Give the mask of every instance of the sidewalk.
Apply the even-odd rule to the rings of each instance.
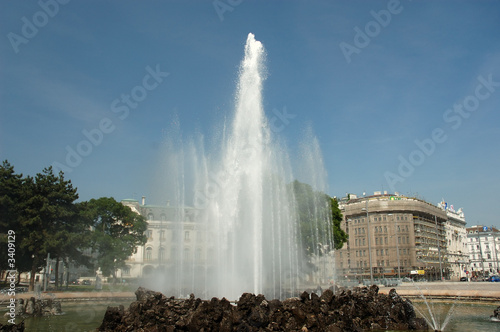
[[[415,297],[425,296],[427,298],[454,298],[458,297],[459,299],[475,301],[484,301],[489,302],[496,301],[500,302],[500,283],[492,282],[426,282],[404,283],[397,287],[380,287],[379,293],[387,294],[393,288],[395,288],[398,294],[402,296]]]
[[[129,299],[134,300],[136,299],[134,292],[111,292],[107,291],[99,292],[95,291],[89,292],[41,292],[41,299],[56,299],[60,301],[98,301],[121,300],[125,300]],[[26,292],[24,293],[16,293],[15,298],[18,299],[28,299],[32,297],[38,298],[34,292]],[[10,296],[3,294],[0,297],[0,303],[6,302],[10,300]]]

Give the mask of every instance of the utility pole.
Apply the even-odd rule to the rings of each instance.
[[[374,282],[373,277],[372,258],[371,243],[370,224],[368,208],[368,198],[366,198],[366,207],[363,209],[366,211],[367,225],[368,244],[369,250],[369,257],[370,277],[371,283],[373,286]]]
[[[440,276],[440,280],[443,281],[442,266],[441,258],[440,243],[438,228],[437,217],[435,214],[436,235],[437,242],[438,248],[438,256],[439,262]]]
[[[47,256],[47,262],[45,271],[44,282],[44,292],[46,292],[46,291],[48,280],[50,276],[50,253],[48,253]]]

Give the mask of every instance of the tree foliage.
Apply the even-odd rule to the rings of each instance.
[[[65,180],[63,172],[55,175],[51,166],[32,177],[16,173],[12,165],[5,160],[0,167],[0,240],[0,252],[7,258],[7,233],[10,229],[16,233],[16,247],[15,268],[20,272],[31,272],[30,288],[33,289],[35,274],[45,266],[47,255],[59,262],[63,262],[67,267],[69,263],[81,265],[100,267],[105,274],[115,275],[116,269],[123,266],[126,259],[136,251],[136,247],[146,243],[144,232],[147,226],[144,218],[112,198],[93,199],[88,202],[77,203],[78,195],[70,180]],[[10,270],[6,259],[0,262],[0,270]],[[59,278],[59,264],[56,264],[56,286]],[[91,257],[91,249],[94,253]]]
[[[138,246],[144,245],[147,239],[144,233],[147,228],[147,224],[144,217],[134,212],[128,207],[118,202],[112,198],[103,197],[98,199],[93,199],[85,203],[85,214],[91,225],[93,230],[91,238],[91,247],[96,256],[97,262],[97,266],[101,268],[104,275],[112,275],[116,280],[116,270],[123,267],[127,258],[136,252]]]
[[[307,255],[322,255],[327,250],[331,250],[333,245],[333,249],[340,249],[347,240],[347,234],[341,229],[340,224],[342,220],[342,214],[335,199],[322,192],[315,191],[309,184],[302,183],[296,180],[290,184],[296,201],[297,210],[299,222],[299,233],[300,241],[304,250]]]
[[[72,260],[81,261],[83,257],[81,250],[82,242],[87,225],[83,224],[79,215],[78,206],[74,203],[78,198],[77,189],[73,187],[70,180],[66,180],[62,171],[56,176],[50,166],[34,177],[29,176],[25,177],[14,172],[14,168],[5,160],[0,168],[0,205],[6,212],[0,219],[3,234],[10,229],[16,233],[16,267],[19,272],[31,272],[30,288],[33,287],[35,275],[43,266],[48,253],[53,258],[64,261]]]

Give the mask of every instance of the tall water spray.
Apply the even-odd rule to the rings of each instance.
[[[171,255],[177,264],[162,274],[164,291],[172,294],[172,288],[178,289],[182,296],[194,291],[197,296],[208,298],[215,296],[236,300],[244,292],[261,293],[271,298],[283,298],[296,293],[301,277],[301,268],[304,259],[300,242],[296,201],[290,185],[294,178],[290,161],[285,147],[278,143],[269,127],[262,103],[262,90],[265,77],[265,51],[262,44],[249,33],[245,47],[245,56],[241,63],[235,101],[235,110],[229,126],[224,129],[219,148],[219,154],[205,154],[203,138],[185,144],[179,136],[167,143],[167,160],[170,190],[170,197],[174,197],[174,205],[180,207],[174,218],[180,222],[186,219],[191,212],[194,218],[192,229],[196,229],[196,240],[187,243],[180,226],[177,235],[172,238],[175,250]],[[314,150],[316,154],[307,156],[305,164],[313,173],[319,168],[313,164],[321,159],[315,145]],[[318,184],[324,173],[320,172],[313,180]],[[190,210],[183,207],[195,206]]]

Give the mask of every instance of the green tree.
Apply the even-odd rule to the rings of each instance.
[[[334,242],[334,248],[338,250],[342,248],[344,244],[348,241],[348,235],[341,227],[341,223],[343,219],[343,216],[338,206],[338,202],[335,198],[329,197],[332,216],[332,226]]]
[[[116,269],[124,267],[127,258],[136,252],[138,246],[144,245],[147,240],[144,233],[147,228],[147,224],[144,217],[134,212],[128,207],[118,202],[112,198],[103,197],[98,199],[93,199],[86,203],[86,216],[91,222],[93,231],[91,238],[92,248],[97,260],[97,264],[101,269],[104,275],[112,275],[116,282]]]
[[[19,227],[22,219],[23,211],[22,202],[26,195],[26,189],[25,180],[21,174],[16,174],[12,165],[6,159],[0,167],[0,253],[1,257],[7,258],[8,231],[12,231],[15,233],[11,239],[16,247],[15,256],[15,268],[20,272],[25,272],[31,270],[31,255],[25,250],[19,247],[19,241],[22,237],[23,229]],[[0,270],[11,270],[12,268],[6,258],[5,259],[0,262]],[[20,277],[20,273],[17,275]]]
[[[340,224],[343,217],[336,200],[324,193],[316,191],[308,184],[302,183],[296,180],[291,185],[296,202],[299,224],[299,233],[300,241],[305,252],[309,256],[313,254],[322,255],[324,251],[320,246],[333,245],[333,249],[340,249],[347,240],[347,234],[341,229]]]
[[[0,208],[2,212],[0,216],[0,226],[1,230],[0,241],[0,254],[7,248],[4,244],[7,240],[6,232],[10,230],[15,232],[15,244],[16,248],[15,259],[15,268],[20,272],[31,272],[30,288],[33,289],[35,275],[46,263],[45,259],[49,253],[56,262],[62,261],[66,264],[72,261],[78,264],[88,264],[89,260],[83,253],[88,242],[89,225],[84,223],[85,219],[79,217],[80,206],[74,202],[78,198],[77,189],[72,186],[71,181],[65,180],[63,172],[55,175],[51,167],[45,169],[34,177],[25,177],[14,172],[14,167],[5,160],[0,168]],[[58,269],[60,264],[56,264],[56,285],[59,277]],[[6,269],[10,266],[1,265],[1,269]],[[6,260],[0,264],[8,263]]]
[[[26,249],[32,256],[32,262],[30,288],[33,288],[35,274],[44,264],[44,260],[49,254],[58,261],[68,256],[70,252],[69,248],[76,245],[72,241],[76,235],[70,234],[81,231],[82,227],[79,223],[78,211],[74,202],[78,198],[77,189],[73,187],[70,180],[65,179],[62,171],[57,177],[53,172],[52,167],[44,169],[42,173],[36,174],[35,178],[27,177],[25,185],[27,194],[22,203],[24,211],[20,225],[24,229],[20,247]],[[56,264],[56,279],[58,276],[58,264]]]

